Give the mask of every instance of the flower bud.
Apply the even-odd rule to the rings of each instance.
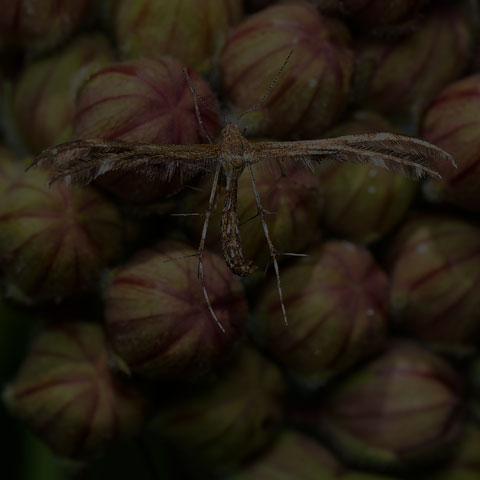
[[[232,476],[230,480],[278,480],[282,479],[301,480],[333,480],[341,475],[343,467],[335,457],[322,445],[310,437],[302,433],[287,430],[283,432],[270,448],[260,457],[256,459],[237,474]]]
[[[288,316],[288,326],[284,323],[275,280],[269,282],[258,301],[253,329],[257,340],[283,365],[299,380],[313,386],[377,351],[384,345],[387,327],[386,309],[388,302],[388,281],[386,276],[375,263],[370,253],[362,247],[346,242],[328,242],[282,271],[282,286],[285,305]]]
[[[59,53],[36,61],[24,68],[14,88],[13,94],[12,113],[17,128],[24,142],[32,152],[37,154],[46,148],[69,140],[72,134],[75,100],[78,90],[91,74],[113,59],[113,53],[106,38],[101,34],[90,34],[76,39]]]
[[[230,365],[221,371],[216,383],[193,392],[188,392],[160,408],[152,423],[152,429],[160,434],[172,443],[193,461],[207,465],[210,470],[222,470],[238,464],[259,451],[270,441],[278,428],[283,416],[283,396],[285,387],[283,378],[277,366],[253,349],[244,347],[237,354]]]
[[[221,326],[217,325],[207,305],[198,272],[198,262],[196,251],[182,244],[162,244],[137,252],[129,262],[115,271],[105,293],[106,303],[105,315],[110,338],[115,349],[134,372],[152,380],[163,378],[180,380],[195,378],[208,372],[226,355],[242,334],[247,315],[247,306],[242,285],[237,277],[232,274],[222,259],[214,254],[204,255],[205,288],[213,310]]]
[[[468,58],[472,37],[468,21],[463,15],[457,4],[446,4],[437,7],[428,14],[417,31],[409,35],[389,41],[383,40],[360,42],[357,51],[357,64],[354,94],[358,102],[370,108],[417,124],[421,114],[441,89],[461,74]]]
[[[45,50],[57,46],[69,36],[85,18],[89,8],[90,0],[70,0],[59,2],[55,0],[0,0],[0,10],[2,14],[0,18],[0,41],[9,46],[32,48],[36,50]]]
[[[403,23],[412,18],[423,6],[427,4],[429,0],[357,0],[337,0],[345,14],[352,16],[360,26],[367,27],[388,26]]]
[[[59,183],[49,188],[47,174],[37,169],[24,174],[12,185],[0,204],[0,263],[5,273],[8,295],[19,301],[30,302],[58,301],[67,296],[81,292],[92,287],[96,279],[106,265],[118,256],[121,251],[124,233],[122,218],[116,206],[105,197],[92,188],[69,187]]]
[[[176,0],[141,0],[133,2],[129,0],[119,0],[115,8],[114,21],[115,34],[120,51],[125,58],[149,57],[163,55],[176,58],[192,68],[204,70],[211,66],[212,58],[223,41],[228,29],[236,24],[241,20],[243,12],[243,2],[239,0],[184,0],[180,3]]]
[[[438,215],[424,215],[407,223],[394,239],[390,248],[388,261],[391,274],[391,306],[394,317],[415,336],[425,341],[447,347],[452,346],[472,345],[480,336],[480,298],[476,289],[480,276],[480,229],[474,225],[457,218]]]
[[[317,180],[311,171],[292,165],[281,169],[277,161],[265,161],[252,165],[256,186],[261,200],[266,210],[273,213],[266,215],[266,220],[273,243],[279,252],[290,252],[297,253],[302,251],[318,237],[317,225],[320,217],[321,201]],[[270,254],[253,192],[249,172],[245,169],[239,180],[237,196],[240,232],[244,256],[255,265],[264,268],[271,262]],[[212,180],[208,177],[200,186],[201,193],[195,192],[187,195],[181,208],[181,212],[205,212],[208,206]],[[210,221],[207,239],[209,246],[217,251],[221,251],[220,227],[222,206],[218,205]],[[195,238],[200,238],[204,221],[204,216],[192,217],[186,217],[185,225],[195,233]],[[219,205],[224,196],[225,187],[219,187]]]
[[[97,453],[116,440],[132,436],[139,430],[142,423],[144,400],[136,390],[119,379],[109,370],[109,355],[103,331],[99,325],[83,322],[67,322],[49,328],[36,338],[15,379],[5,392],[5,401],[14,413],[25,422],[58,455],[73,458],[85,458]]]
[[[336,450],[352,462],[383,468],[404,468],[410,465],[419,465],[435,459],[457,439],[462,427],[463,407],[461,399],[462,388],[459,376],[446,361],[413,343],[402,341],[393,342],[385,353],[354,372],[330,391],[319,414],[318,425],[330,439]]]
[[[74,138],[95,138],[114,139],[135,142],[166,144],[188,144],[203,143],[207,140],[196,117],[193,97],[185,77],[182,64],[174,59],[143,59],[114,64],[101,70],[91,77],[79,94],[74,123]],[[175,194],[184,183],[192,179],[192,173],[177,174],[167,181],[161,176],[150,173],[130,172],[123,174],[111,172],[100,177],[100,182],[104,187],[123,198],[136,203],[148,203],[167,195]],[[188,69],[187,72],[194,87],[205,103],[199,102],[200,115],[206,129],[212,138],[216,137],[220,129],[218,110],[214,96],[207,83],[194,70]]]
[[[250,134],[283,137],[301,136],[309,138],[315,138],[338,119],[346,104],[353,67],[353,56],[349,46],[350,37],[346,27],[337,20],[320,14],[314,6],[306,1],[271,6],[251,16],[230,34],[220,58],[220,73],[225,97],[232,105],[233,113],[238,116],[261,101],[292,50],[292,54],[271,93],[258,109],[257,120],[245,119]]]
[[[336,234],[354,241],[362,243],[369,243],[377,240],[386,234],[402,219],[412,202],[417,191],[417,184],[404,176],[379,167],[358,164],[325,162],[318,169],[324,203],[323,212],[323,221],[326,227]],[[381,117],[371,112],[358,112],[339,125],[328,131],[324,136],[331,137],[364,133],[372,133],[386,131],[394,131],[393,127]]]
[[[439,185],[443,190],[443,195],[448,200],[462,207],[475,212],[480,212],[480,164],[478,160],[478,150],[480,146],[480,123],[477,113],[480,106],[480,75],[476,74],[462,79],[446,87],[436,98],[427,111],[422,124],[422,137],[449,152],[455,158],[458,168],[437,161],[433,166],[442,176],[443,182]]]

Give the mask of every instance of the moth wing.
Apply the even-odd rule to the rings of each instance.
[[[335,138],[306,141],[280,142],[263,142],[255,143],[257,158],[261,159],[268,158],[287,159],[311,166],[315,163],[329,159],[341,162],[366,163],[377,166],[415,178],[426,176],[441,178],[439,174],[435,169],[435,165],[438,161],[455,163],[452,156],[440,148],[425,141],[411,137],[387,133],[375,133],[344,136]]]
[[[218,145],[201,144],[189,145],[163,145],[127,142],[115,140],[90,139],[70,141],[47,149],[38,155],[30,167],[43,167],[49,171],[50,184],[62,179],[67,183],[87,184],[107,172],[120,171],[138,171],[151,176],[158,176],[168,181],[177,171],[189,174],[205,173],[209,171],[215,163],[218,155]]]

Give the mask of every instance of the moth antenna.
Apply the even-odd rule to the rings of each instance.
[[[237,120],[240,120],[244,116],[249,113],[258,109],[267,99],[270,95],[278,81],[290,58],[293,53],[293,48],[288,54],[283,64],[271,83],[269,87],[259,102],[258,102],[240,115]]]
[[[218,183],[222,166],[219,162],[216,168],[211,190],[207,212],[205,212],[205,218],[202,230],[201,238],[197,253],[198,257],[198,274],[202,287],[203,294],[207,304],[208,309],[212,317],[222,332],[225,333],[225,330],[216,315],[211,304],[207,291],[205,281],[203,263],[203,255],[205,247],[207,231],[210,218],[215,208],[215,202]]]
[[[268,226],[266,222],[265,215],[266,210],[262,206],[253,173],[252,165],[248,162],[246,163],[249,173],[251,182],[253,189],[259,215],[260,215],[265,237],[269,248],[270,254],[274,267],[276,278],[277,288],[279,295],[280,302],[285,325],[288,325],[287,316],[283,298],[283,294],[281,286],[280,275],[277,257],[279,255],[274,246],[271,240]]]
[[[204,107],[209,111],[217,115],[217,111],[206,103],[205,99],[198,93],[193,84],[188,74],[188,72],[186,68],[183,69],[184,74],[186,77],[191,91]]]
[[[202,129],[210,144],[213,144],[213,141],[207,130],[205,125],[201,117],[200,111],[197,100],[199,98],[201,102],[208,110],[213,111],[210,107],[208,107],[202,97],[198,94],[193,85],[189,76],[188,72],[186,68],[184,68],[183,71],[185,77],[193,98],[196,117],[198,122]]]

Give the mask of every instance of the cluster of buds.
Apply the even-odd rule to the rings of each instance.
[[[425,341],[447,347],[467,345],[473,345],[480,334],[480,301],[476,289],[480,275],[480,230],[476,225],[450,216],[434,215],[425,215],[407,222],[394,239],[390,248],[388,261],[391,274],[391,302],[392,312],[397,321],[417,337]]]
[[[175,398],[167,404],[162,405],[150,426],[152,430],[168,440],[185,453],[192,461],[208,466],[212,470],[224,470],[239,464],[263,448],[277,431],[283,418],[283,396],[285,388],[283,377],[275,364],[261,355],[254,349],[244,346],[235,356],[230,364],[219,373],[217,380],[211,385]]]
[[[480,212],[478,118],[480,79],[473,61],[467,77],[455,81],[465,70],[480,22],[479,0],[101,0],[0,0],[0,110],[8,115],[0,124],[0,305],[0,371],[13,380],[5,390],[4,402],[49,448],[42,451],[86,469],[80,476],[97,476],[98,456],[109,478],[132,461],[138,446],[161,477],[245,480],[411,480],[478,480],[480,431],[470,420],[480,420],[480,358],[474,357],[480,336],[480,228],[475,213]],[[446,182],[425,181],[425,193],[441,193],[450,204],[442,215],[416,196],[419,183],[379,166],[415,175],[440,173]],[[38,332],[16,375],[18,347],[25,347],[25,327]],[[39,155],[28,173],[19,154]],[[399,136],[418,133],[441,148]],[[459,169],[450,166],[442,148],[454,156]],[[463,377],[448,360],[452,355],[464,370]],[[267,142],[258,147],[242,136]],[[407,211],[417,207],[427,210],[415,216]],[[191,231],[192,247],[180,227]]]
[[[129,262],[112,272],[110,281],[105,292],[106,309],[105,316],[108,331],[113,347],[133,372],[152,380],[163,378],[176,379],[192,379],[207,373],[225,357],[242,336],[247,314],[247,307],[242,284],[230,271],[222,259],[213,254],[206,254],[203,260],[204,284],[213,312],[209,309],[198,273],[198,261],[196,251],[186,245],[165,243],[137,252]]]
[[[386,275],[376,264],[367,250],[348,242],[328,242],[282,271],[283,293],[288,316],[288,326],[283,321],[275,282],[269,282],[258,301],[253,329],[257,340],[300,381],[310,386],[315,386],[330,376],[344,370],[364,358],[376,352],[384,346],[387,330],[388,281]]]
[[[80,92],[77,100],[73,135],[75,139],[88,138],[102,138],[147,143],[174,144],[194,144],[208,141],[198,121],[195,111],[193,95],[184,74],[184,66],[178,61],[170,58],[144,59],[113,64],[99,71],[91,77]],[[99,179],[100,184],[122,198],[135,203],[147,203],[177,192],[185,182],[191,180],[191,176],[178,174],[172,178],[165,179],[165,172],[107,173]],[[220,127],[218,109],[214,95],[206,82],[193,69],[187,69],[187,73],[196,92],[204,100],[199,106],[200,116],[207,132],[213,139],[218,135]]]
[[[251,16],[231,33],[221,54],[219,69],[224,93],[234,112],[238,116],[259,102],[292,49],[292,55],[281,76],[275,89],[259,109],[259,118],[245,119],[250,133],[281,138],[301,135],[306,138],[315,138],[339,118],[346,104],[353,67],[353,54],[349,47],[350,37],[346,28],[339,20],[322,15],[309,2],[302,1],[271,6]]]
[[[143,422],[145,401],[138,390],[113,373],[109,368],[110,358],[105,336],[101,326],[93,323],[68,321],[59,325],[50,327],[35,339],[15,379],[6,389],[4,397],[9,408],[29,425],[36,434],[45,441],[58,456],[81,459],[97,454],[115,441],[132,436],[138,432]]]

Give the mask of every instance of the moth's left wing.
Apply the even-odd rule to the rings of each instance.
[[[37,156],[30,168],[37,166],[43,167],[49,171],[51,183],[64,178],[67,183],[87,184],[99,176],[111,171],[140,171],[145,174],[153,176],[158,176],[168,181],[177,170],[186,173],[204,173],[211,170],[218,157],[218,144],[169,145],[138,143],[114,140],[88,139],[67,142],[45,150]]]
[[[343,162],[368,163],[407,175],[416,178],[427,176],[441,178],[434,166],[436,162],[450,162],[456,165],[453,157],[442,149],[425,141],[411,137],[387,133],[375,133],[344,136],[328,139],[286,142],[254,142],[255,158],[259,161],[270,158],[289,159],[305,163],[318,162],[323,160],[330,159]]]

